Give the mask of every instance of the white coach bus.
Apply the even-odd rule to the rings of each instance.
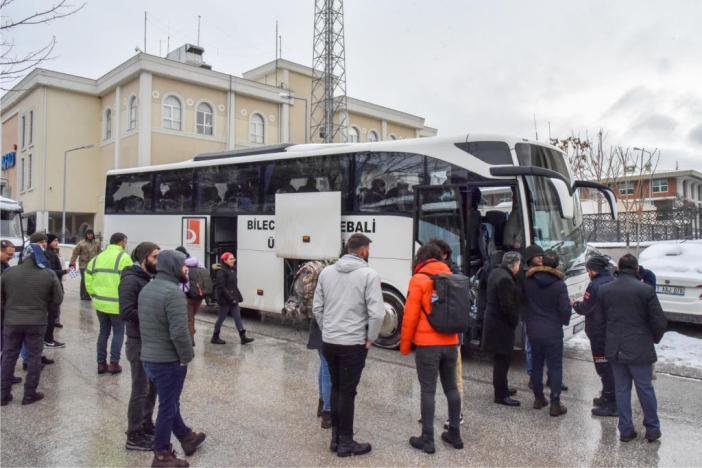
[[[520,209],[525,246],[534,243],[559,253],[571,297],[581,298],[589,280],[583,267],[590,254],[584,237],[578,187],[602,191],[611,202],[613,217],[617,206],[612,191],[605,186],[574,180],[565,155],[555,147],[526,139],[486,134],[439,137],[356,144],[286,144],[201,154],[186,162],[111,171],[107,174],[104,226],[107,235],[117,231],[127,233],[131,245],[149,240],[168,250],[183,245],[210,267],[223,252],[231,251],[238,257],[239,285],[244,298],[243,307],[267,313],[281,313],[294,274],[301,260],[315,258],[289,247],[299,240],[310,245],[322,239],[339,249],[352,233],[361,232],[372,238],[370,265],[381,274],[387,315],[377,345],[390,348],[398,346],[406,292],[411,274],[411,261],[416,248],[431,237],[442,237],[453,247],[453,259],[470,277],[491,261],[495,263],[509,246],[504,246],[503,235],[509,212]],[[583,328],[582,319],[575,314],[566,332],[567,337]],[[478,326],[470,338],[479,338]],[[518,204],[512,207],[513,193]]]

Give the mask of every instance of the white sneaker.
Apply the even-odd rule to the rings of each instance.
[[[462,412],[460,415],[459,425],[463,425],[464,423],[464,416]],[[448,418],[446,422],[444,425],[444,429],[447,430],[449,429],[449,421]]]

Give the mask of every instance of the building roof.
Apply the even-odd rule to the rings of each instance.
[[[652,173],[637,174],[615,178],[607,178],[602,180],[602,183],[606,183],[614,181],[619,182],[626,182],[630,181],[654,179],[655,180],[667,178],[673,178],[688,177],[698,179],[702,182],[702,173],[695,170],[685,170],[679,171],[657,171],[651,174]]]

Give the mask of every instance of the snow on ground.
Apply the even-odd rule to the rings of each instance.
[[[669,331],[664,336],[660,343],[656,347],[659,365],[687,368],[702,369],[702,339],[696,338],[681,334],[677,332]],[[590,341],[585,334],[581,332],[565,343],[569,347],[581,350],[590,350]]]

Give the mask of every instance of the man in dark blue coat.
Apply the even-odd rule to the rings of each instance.
[[[577,314],[585,316],[585,331],[590,341],[592,355],[596,371],[602,382],[602,389],[599,396],[593,399],[593,405],[592,414],[596,416],[617,416],[614,378],[610,364],[605,355],[605,330],[598,332],[593,327],[594,318],[598,297],[599,287],[612,281],[613,277],[607,268],[609,264],[607,258],[600,256],[593,256],[586,262],[586,270],[591,281],[586,290],[582,301],[573,301],[573,308]]]
[[[606,329],[605,354],[612,366],[614,377],[619,421],[620,441],[629,442],[637,437],[632,420],[631,394],[632,382],[635,386],[644,415],[645,439],[649,441],[658,440],[661,436],[660,423],[657,413],[657,402],[652,380],[653,364],[657,359],[654,345],[660,342],[666,330],[667,322],[654,289],[640,280],[637,275],[638,261],[633,255],[627,254],[620,259],[618,264],[619,276],[615,280],[600,287],[594,326],[596,330]]]
[[[553,250],[547,250],[543,255],[543,266],[531,268],[527,273],[524,282],[524,291],[527,303],[525,309],[526,328],[532,351],[532,373],[533,389],[535,397],[533,408],[540,409],[548,405],[543,392],[543,366],[547,364],[550,377],[550,416],[566,415],[567,409],[560,401],[562,386],[563,326],[569,325],[571,308],[564,274],[558,270],[559,257]]]

